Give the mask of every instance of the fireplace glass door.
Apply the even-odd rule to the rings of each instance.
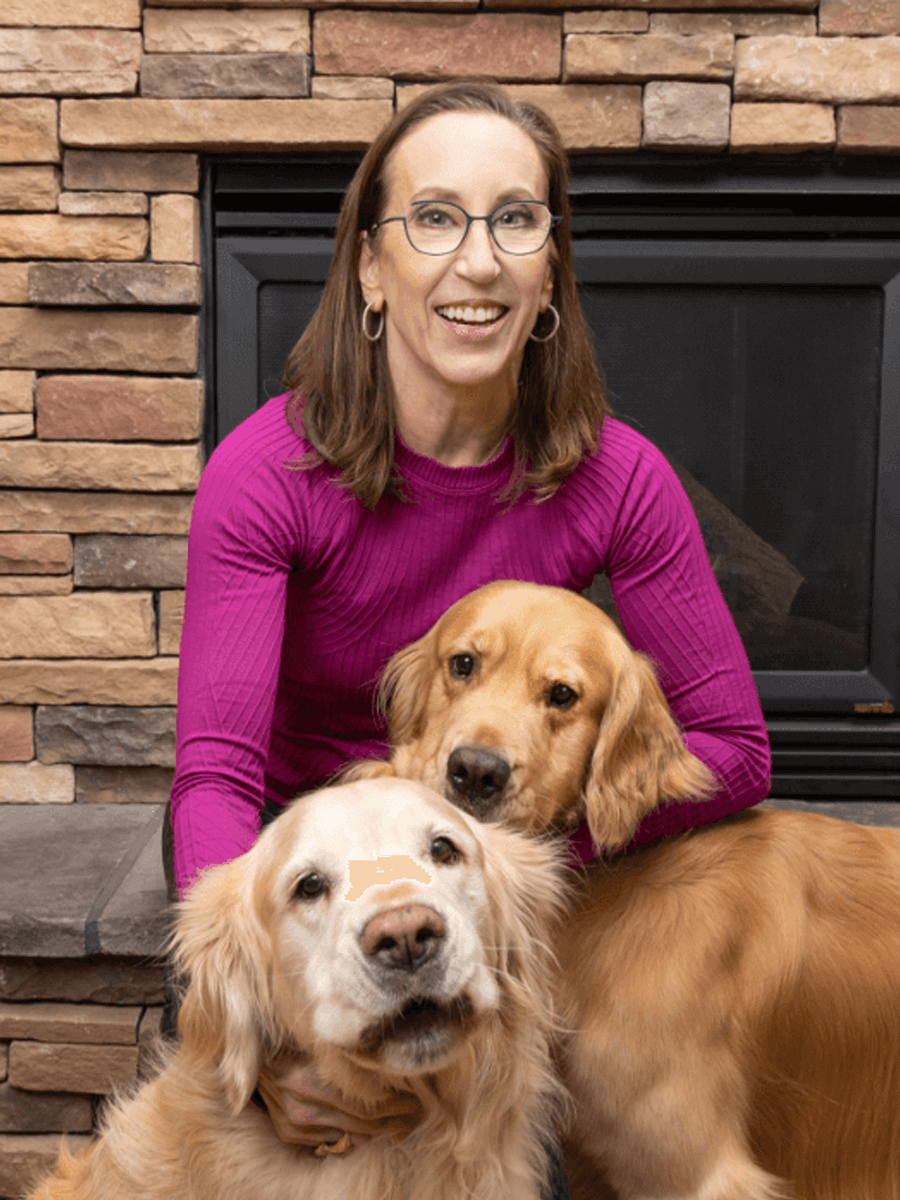
[[[787,257],[789,246],[778,245],[761,271],[764,282],[736,284],[748,265],[738,245],[678,246],[694,253],[684,274],[696,274],[700,257],[711,250],[718,273],[705,261],[703,283],[661,283],[671,262],[666,245],[632,243],[622,248],[581,246],[584,309],[592,329],[615,411],[658,445],[676,466],[697,510],[713,567],[756,670],[863,671],[867,665],[872,601],[873,529],[879,434],[884,294],[879,286],[802,285],[802,274],[812,266],[819,274],[823,260]]]

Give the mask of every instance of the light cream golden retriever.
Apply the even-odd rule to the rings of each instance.
[[[578,1169],[572,1171],[573,1194],[636,1200],[894,1200],[900,1199],[900,831],[865,828],[818,815],[754,810],[627,855],[604,857],[580,874],[580,891],[559,940],[561,1011],[570,1031],[561,1048],[562,1076],[576,1099]],[[533,832],[568,828],[586,815],[595,843],[611,849],[627,844],[644,814],[670,798],[702,795],[714,786],[708,770],[686,750],[647,660],[632,651],[611,620],[586,600],[565,590],[499,582],[478,590],[454,605],[427,635],[394,657],[386,675],[394,753],[389,764],[362,764],[352,770],[361,776],[392,773],[423,781],[472,813]]]
[[[33,1193],[32,1200],[538,1200],[546,1168],[543,1149],[562,1094],[551,1065],[550,930],[563,888],[557,851],[499,827],[482,826],[418,783],[385,779],[333,788],[303,797],[265,831],[251,852],[202,876],[182,908],[175,931],[178,960],[191,978],[180,1015],[181,1042],[157,1077],[108,1110],[100,1138],[76,1158],[64,1154],[56,1172]],[[414,1101],[417,1118],[332,1154],[282,1143],[267,1114],[250,1101],[258,1078],[281,1054],[307,1053],[321,1081],[370,1112],[399,1092]]]

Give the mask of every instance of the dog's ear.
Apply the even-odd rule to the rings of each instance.
[[[679,798],[705,798],[715,790],[715,780],[708,768],[686,749],[648,658],[631,651],[613,687],[611,698],[604,712],[585,787],[587,821],[596,845],[615,849],[630,842],[641,819],[660,804]]]
[[[490,927],[485,941],[497,959],[491,965],[527,1005],[547,996],[548,972],[553,961],[553,927],[566,911],[568,895],[564,845],[558,841],[542,840],[499,824],[490,823],[477,826],[484,857],[483,873],[488,897],[488,919]]]
[[[352,764],[337,776],[336,782],[341,784],[386,777],[392,777],[396,774],[390,761],[378,760],[361,760]]]
[[[272,965],[272,943],[251,902],[251,875],[243,857],[225,865],[211,868],[199,879],[180,908],[171,944],[177,966],[187,979],[187,988],[178,1017],[178,1027],[184,1049],[215,1064],[232,1108],[236,1113],[248,1103],[256,1085],[266,1043],[274,1038],[270,984]]]
[[[558,942],[558,926],[571,906],[566,879],[572,874],[564,870],[565,846],[560,840],[544,841],[498,824],[482,824],[466,817],[482,849],[481,869],[487,898],[478,923],[487,968],[497,984],[499,995],[498,1019],[490,1021],[469,1044],[465,1055],[453,1069],[457,1145],[467,1148],[459,1161],[472,1157],[473,1147],[482,1146],[481,1154],[495,1152],[497,1140],[485,1142],[485,1130],[502,1130],[512,1111],[529,1122],[534,1146],[552,1139],[555,1124],[569,1116],[568,1096],[553,1065],[552,1046],[561,1030],[554,994],[559,968],[552,948]]]
[[[435,666],[431,651],[433,638],[431,632],[394,654],[387,664],[379,691],[379,708],[388,715],[390,739],[395,747],[418,738],[424,731],[425,707]]]

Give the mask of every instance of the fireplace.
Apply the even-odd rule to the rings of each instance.
[[[673,157],[646,155],[574,158],[572,183],[573,229],[582,298],[617,415],[649,436],[672,460],[695,507],[715,573],[747,649],[773,742],[773,794],[796,799],[885,799],[900,796],[900,488],[900,184],[894,164],[871,159]],[[278,390],[286,356],[317,303],[331,257],[331,240],[341,198],[358,160],[353,154],[298,158],[209,159],[204,190],[209,257],[216,264],[207,307],[207,371],[217,403],[206,421],[208,448]],[[591,588],[591,599],[611,610],[612,597],[602,577]]]

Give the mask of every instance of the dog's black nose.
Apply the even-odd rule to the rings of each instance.
[[[437,912],[421,903],[392,909],[378,914],[369,921],[362,934],[362,949],[366,955],[388,968],[415,971],[434,957],[446,932],[444,922]]]
[[[475,811],[502,792],[510,777],[511,769],[506,760],[496,753],[481,747],[464,746],[456,748],[449,756],[447,766],[447,778],[456,796]]]

